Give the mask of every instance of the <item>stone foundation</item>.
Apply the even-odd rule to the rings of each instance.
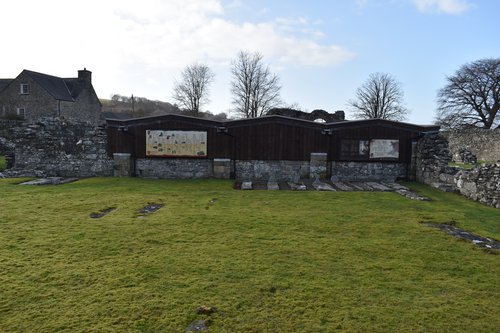
[[[331,171],[332,179],[347,181],[366,181],[375,180],[394,181],[397,179],[406,179],[408,174],[408,165],[403,163],[377,162],[345,162],[333,161],[331,164]]]
[[[239,180],[267,180],[271,179],[277,181],[292,181],[298,178],[309,178],[310,174],[310,165],[309,161],[273,161],[251,160],[235,160],[235,178]]]
[[[212,160],[206,159],[180,159],[144,158],[142,159],[136,159],[135,163],[136,175],[140,177],[151,178],[179,178],[183,179],[198,178],[212,178],[213,164]]]

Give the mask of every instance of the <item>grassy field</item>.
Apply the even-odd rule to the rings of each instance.
[[[460,227],[484,236],[500,239],[500,211],[467,200],[455,194],[443,193],[419,184],[410,185],[433,202],[415,202],[393,193],[372,193],[244,191],[233,190],[229,181],[188,181],[94,178],[58,186],[18,186],[19,179],[0,179],[0,332],[183,332],[192,321],[206,319],[211,332],[498,332],[500,328],[500,256],[486,252],[419,222],[426,221],[441,223],[453,221]],[[165,204],[155,213],[141,217],[138,211],[149,202]],[[92,219],[89,215],[108,208],[117,209],[100,219]],[[199,306],[217,307],[215,314],[196,314]]]

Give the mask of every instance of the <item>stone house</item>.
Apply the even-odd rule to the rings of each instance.
[[[92,124],[98,124],[101,113],[101,104],[92,85],[91,78],[91,72],[85,69],[78,71],[78,78],[63,78],[27,70],[23,70],[15,79],[0,79],[0,118],[20,118],[33,123],[42,117],[58,117],[71,120],[88,122]]]

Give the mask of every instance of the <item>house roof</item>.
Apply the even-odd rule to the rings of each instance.
[[[28,75],[43,88],[53,97],[57,100],[66,101],[74,101],[78,95],[74,96],[72,94],[69,86],[73,87],[74,86],[72,81],[76,81],[76,79],[65,79],[58,77],[36,72],[27,70],[22,71]]]
[[[13,80],[14,79],[0,79],[0,91],[1,91],[10,84]]]
[[[380,119],[354,120],[347,120],[338,122],[320,123],[308,120],[293,118],[282,116],[274,115],[255,118],[250,118],[222,121],[218,121],[191,117],[187,116],[169,114],[167,115],[128,119],[106,119],[107,123],[109,127],[129,126],[137,126],[153,124],[159,124],[163,121],[174,121],[200,125],[200,126],[217,127],[221,126],[231,128],[243,126],[251,126],[269,123],[281,123],[305,127],[321,129],[341,130],[347,128],[360,128],[370,126],[376,126],[392,128],[397,128],[412,132],[418,132],[422,133],[437,132],[441,128],[437,125],[420,125],[400,122]]]

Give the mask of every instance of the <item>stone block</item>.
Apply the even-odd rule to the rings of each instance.
[[[114,176],[117,177],[131,177],[133,173],[133,161],[130,153],[114,153],[113,156],[113,162]]]
[[[310,173],[309,177],[311,178],[315,178],[326,179],[328,176],[328,166],[327,153],[311,153],[310,156]]]
[[[223,179],[230,179],[231,175],[231,161],[230,159],[222,158],[215,158],[213,161],[213,176],[214,178]]]

